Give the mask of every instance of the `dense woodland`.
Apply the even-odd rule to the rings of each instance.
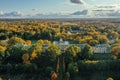
[[[118,73],[119,73],[120,67],[120,35],[120,25],[119,20],[99,20],[95,19],[97,20],[1,20],[0,23],[0,69],[1,79],[6,79],[15,80],[16,77],[11,77],[10,75],[17,75],[21,76],[19,80],[23,79],[24,80],[81,80],[89,80],[87,79],[94,80],[117,80],[120,78]],[[97,44],[108,44],[112,45],[110,47],[112,52],[108,54],[94,54],[91,46],[95,46]],[[75,44],[86,44],[83,49],[75,45],[71,45],[65,48],[64,54],[63,52],[62,54],[60,47],[52,42],[54,41],[58,41],[61,37],[64,41],[68,41]],[[89,76],[91,72],[92,72],[96,73],[100,71],[103,71],[103,75],[105,75],[104,77],[97,79],[97,77],[84,77],[86,74],[83,74],[86,72]],[[43,52],[43,44],[48,44],[47,48]],[[114,74],[108,74],[109,71],[113,72],[117,72]],[[114,40],[113,44],[110,40]],[[6,78],[5,75],[8,75]]]

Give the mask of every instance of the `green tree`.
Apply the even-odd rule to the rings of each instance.
[[[22,59],[22,55],[27,52],[27,49],[23,46],[25,45],[20,44],[22,45],[15,45],[10,48],[9,48],[5,51],[7,52],[11,55],[6,59],[7,62],[16,63],[22,63],[23,62]]]
[[[76,74],[79,70],[78,71],[78,66],[76,62],[73,62],[69,64],[68,67],[68,71],[70,72],[71,76],[77,75]]]
[[[70,80],[70,74],[71,73],[67,72],[65,74],[64,80]]]
[[[68,64],[71,62],[76,61],[78,57],[78,53],[82,52],[81,51],[81,48],[77,46],[73,45],[70,45],[72,46],[68,46],[65,50],[65,53],[63,54],[65,58],[64,57],[65,63],[65,69],[67,72],[68,68]]]
[[[86,44],[83,49],[81,55],[82,59],[90,59],[93,54],[93,50],[91,46],[87,44]]]

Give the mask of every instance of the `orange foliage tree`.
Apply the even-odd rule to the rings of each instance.
[[[58,76],[56,72],[53,72],[51,76],[51,80],[57,80]]]
[[[31,41],[29,40],[27,40],[26,43],[26,45],[30,46],[31,45]]]

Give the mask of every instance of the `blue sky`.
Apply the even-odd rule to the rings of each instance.
[[[120,0],[0,0],[0,18],[84,18],[89,17],[87,18],[96,17],[119,17],[120,15]]]

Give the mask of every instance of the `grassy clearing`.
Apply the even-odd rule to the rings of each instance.
[[[111,60],[112,58],[112,54],[110,53],[111,54],[106,53],[108,54],[95,53],[94,55],[93,53],[92,59],[95,60]]]

